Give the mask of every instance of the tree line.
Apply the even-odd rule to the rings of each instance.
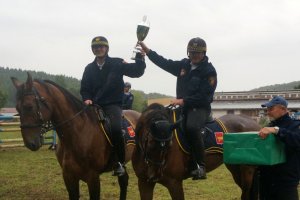
[[[25,82],[27,78],[27,72],[29,72],[34,79],[49,80],[53,81],[66,89],[79,99],[82,99],[79,92],[80,88],[80,80],[75,78],[63,75],[54,75],[43,72],[38,71],[26,70],[26,71],[19,69],[14,69],[6,67],[0,67],[0,108],[5,107],[14,107],[16,102],[15,96],[16,90],[12,83],[10,77],[16,77],[21,81]],[[136,90],[132,90],[134,97],[133,109],[140,112],[147,106],[147,100],[150,99],[170,97],[170,96],[165,95],[157,93],[151,93],[147,94],[142,91]]]

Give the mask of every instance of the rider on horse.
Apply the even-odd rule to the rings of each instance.
[[[133,99],[134,101],[134,96],[131,92],[130,90],[131,88],[131,83],[127,82],[125,82],[124,87],[124,91],[122,103],[122,108],[123,110],[127,110],[132,109]]]
[[[99,105],[109,119],[112,133],[112,141],[117,158],[117,163],[114,169],[113,175],[120,176],[125,175],[125,151],[123,134],[121,129],[122,119],[122,108],[121,110],[124,85],[123,75],[131,77],[139,77],[143,75],[146,66],[143,53],[138,53],[136,56],[135,63],[126,63],[122,58],[113,58],[108,56],[109,46],[107,39],[101,35],[93,39],[91,45],[92,51],[96,57],[93,62],[87,65],[83,74],[80,91],[83,100],[86,105],[95,104]]]
[[[217,74],[215,69],[212,64],[208,62],[208,58],[206,55],[206,44],[204,40],[198,37],[190,40],[187,47],[187,54],[188,58],[185,58],[179,61],[168,60],[159,55],[154,51],[150,50],[143,42],[139,42],[141,46],[151,61],[161,68],[177,77],[177,97],[171,102],[175,105],[179,105],[183,107],[184,123],[184,129],[189,139],[192,151],[193,164],[191,168],[191,175],[194,180],[206,178],[206,174],[204,158],[203,128],[211,112],[211,104],[217,83]]]

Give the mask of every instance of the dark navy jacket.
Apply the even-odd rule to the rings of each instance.
[[[279,127],[279,131],[276,137],[280,139],[285,145],[286,157],[286,161],[285,163],[272,166],[261,167],[261,177],[265,183],[267,182],[276,189],[280,189],[281,186],[293,186],[298,185],[300,178],[300,120],[294,120],[287,114],[269,124],[272,127],[277,126]]]
[[[122,109],[126,110],[131,109],[132,109],[132,106],[134,98],[133,94],[130,92],[126,93],[123,94]]]
[[[124,84],[123,75],[131,77],[139,77],[143,75],[146,66],[145,62],[139,59],[134,63],[124,63],[122,58],[112,58],[108,56],[106,57],[105,62],[101,70],[96,62],[96,59],[91,63],[86,66],[81,82],[81,86],[80,93],[84,102],[87,99],[93,100],[93,103],[103,106],[104,105],[116,104],[121,106],[124,90]]]
[[[204,61],[201,62],[195,70],[191,70],[191,61],[186,58],[179,61],[168,60],[159,55],[151,50],[147,55],[151,61],[161,68],[177,77],[177,88],[176,86],[177,99],[184,99],[184,107],[191,108],[202,108],[211,109],[210,105],[213,100],[213,96],[216,88],[217,82],[217,74],[215,69],[212,64],[208,61],[208,57],[205,57]]]

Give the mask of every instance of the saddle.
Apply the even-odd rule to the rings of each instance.
[[[105,115],[104,111],[100,108],[96,108],[95,110],[97,114],[99,122],[99,124],[105,135],[107,139],[111,146],[113,146],[112,140],[112,136],[110,119]],[[129,118],[128,120],[124,114],[122,114],[122,129],[124,140],[126,145],[135,145],[135,130],[134,130],[132,122],[130,122]]]
[[[214,119],[210,116],[206,122],[205,127],[202,129],[201,133],[203,134],[203,138],[205,146],[205,152],[210,153],[223,153],[223,134],[227,132],[227,130],[222,121],[218,119]],[[190,144],[189,144],[187,136],[183,129],[182,125],[173,130],[173,134],[182,151],[186,153],[186,154],[190,154],[191,150]],[[182,118],[180,109],[172,109],[171,112],[172,118],[172,122],[175,123],[178,119]]]

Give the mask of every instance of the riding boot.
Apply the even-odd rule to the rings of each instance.
[[[204,143],[202,138],[202,134],[199,130],[196,134],[195,132],[195,136],[191,138],[191,146],[193,161],[193,166],[192,170],[190,174],[193,178],[193,180],[204,179],[206,179],[206,172],[204,158],[205,153],[204,152]]]
[[[119,144],[114,145],[115,147],[114,146],[117,155],[117,159],[118,161],[115,165],[113,171],[113,176],[122,176],[126,174],[125,163],[125,150],[123,138],[122,139],[119,143]]]

